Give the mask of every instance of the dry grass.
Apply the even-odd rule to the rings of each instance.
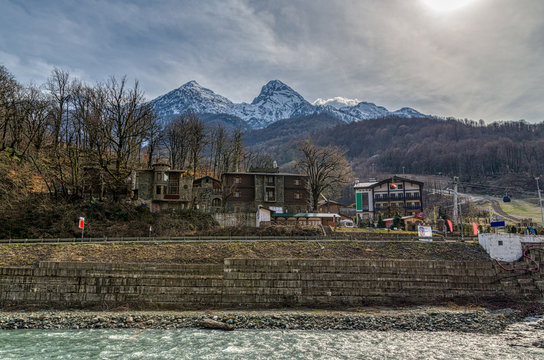
[[[164,243],[132,244],[56,244],[0,245],[0,266],[36,265],[40,261],[55,261],[110,262],[181,263],[222,263],[224,258],[301,258],[324,259],[342,258],[353,259],[404,259],[468,261],[473,260],[489,260],[488,255],[475,243],[434,243],[412,242],[368,242],[346,241],[322,242],[315,241],[299,242],[231,242],[208,242],[168,244]]]

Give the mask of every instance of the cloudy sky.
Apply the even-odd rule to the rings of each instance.
[[[340,96],[373,102],[393,110],[408,105],[424,113],[488,121],[525,119],[532,122],[544,121],[544,0],[282,0],[221,0],[109,1],[0,0],[0,62],[23,83],[44,81],[53,67],[62,68],[89,82],[101,81],[112,75],[125,75],[139,80],[149,99],[167,92],[192,79],[235,102],[250,102],[269,79],[280,79],[295,89],[308,100]],[[443,9],[444,3],[464,3],[453,9]]]

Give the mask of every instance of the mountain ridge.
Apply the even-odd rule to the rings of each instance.
[[[279,120],[324,113],[348,123],[393,115],[410,118],[421,118],[427,116],[412,108],[404,107],[395,111],[390,111],[384,107],[370,102],[361,101],[354,105],[339,106],[344,102],[349,105],[358,100],[338,97],[334,98],[336,103],[326,100],[318,99],[312,104],[296,91],[280,80],[270,80],[267,84],[263,85],[260,92],[251,103],[235,103],[209,89],[202,86],[194,80],[192,80],[175,89],[150,101],[159,118],[165,122],[174,115],[181,114],[191,111],[197,114],[223,114],[236,117],[247,123],[251,129],[262,129]]]

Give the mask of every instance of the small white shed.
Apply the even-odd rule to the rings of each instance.
[[[260,227],[261,223],[268,224],[270,224],[272,216],[271,216],[274,211],[260,205],[258,208],[256,215],[256,227]]]

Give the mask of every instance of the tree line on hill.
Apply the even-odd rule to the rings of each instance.
[[[342,147],[347,150],[347,156],[354,165],[359,174],[373,170],[392,173],[431,174],[439,174],[451,176],[460,176],[463,181],[477,181],[483,179],[515,174],[533,181],[533,177],[544,174],[544,123],[531,124],[524,121],[485,123],[481,121],[430,118],[410,119],[392,116],[384,118],[368,120],[339,126],[312,134],[316,144],[331,144]]]
[[[167,157],[172,168],[187,170],[192,177],[207,175],[219,178],[222,173],[247,170],[251,168],[271,168],[274,164],[274,157],[264,149],[252,151],[243,146],[241,130],[227,130],[220,125],[208,126],[194,113],[179,114],[164,125],[159,121],[151,105],[145,101],[144,95],[137,81],[130,87],[126,78],[111,77],[104,82],[91,85],[71,76],[68,72],[55,68],[43,86],[22,86],[5,67],[0,66],[0,154],[24,161],[32,177],[38,175],[48,192],[56,197],[75,198],[84,197],[87,176],[98,177],[101,185],[100,200],[106,192],[118,201],[127,191],[127,181],[135,169],[152,165],[155,161]],[[335,147],[320,147],[304,141],[298,147],[301,157],[297,168],[309,176],[314,209],[322,192],[330,191],[349,180],[351,169],[344,158],[344,153]],[[0,198],[5,193],[14,192],[14,186],[0,187]],[[1,183],[9,177],[4,166],[0,169]],[[28,186],[23,179],[23,186]]]
[[[228,131],[220,126],[208,127],[194,114],[184,114],[175,118],[166,125],[160,123],[149,104],[145,102],[144,94],[137,81],[130,85],[125,77],[120,78],[112,77],[103,82],[89,85],[60,69],[54,69],[44,85],[22,86],[4,66],[0,66],[0,151],[31,164],[35,173],[39,174],[49,193],[56,196],[81,197],[84,190],[84,177],[86,168],[98,169],[103,186],[117,199],[126,191],[126,182],[133,170],[139,167],[148,166],[161,157],[169,157],[172,167],[191,170],[189,174],[218,176],[221,172],[238,169],[244,163],[257,161],[257,156],[244,150],[240,131]]]

